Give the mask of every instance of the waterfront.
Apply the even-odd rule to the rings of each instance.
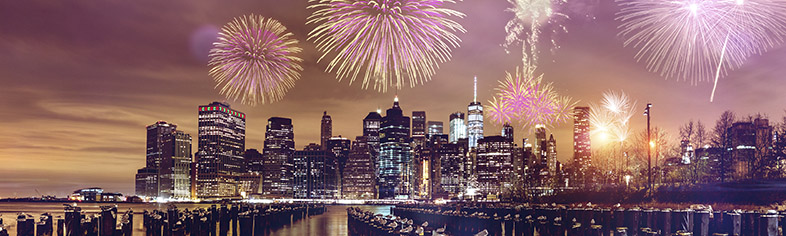
[[[329,235],[334,236],[343,235],[347,235],[347,217],[346,208],[351,205],[334,205],[328,207],[328,211],[321,215],[314,216],[298,221],[291,225],[285,226],[273,232],[272,235],[276,236],[299,235]],[[53,215],[55,219],[62,218],[64,212],[63,203],[39,203],[8,202],[4,203],[0,203],[0,217],[3,221],[11,236],[16,236],[16,218],[19,213],[31,214],[37,218],[40,215],[47,212]],[[134,231],[134,236],[145,236],[142,224],[142,213],[145,209],[149,211],[156,210],[166,210],[169,204],[143,204],[121,203],[117,204],[118,212],[123,212],[131,208],[135,212]],[[87,214],[94,214],[100,212],[100,206],[109,204],[87,203],[76,204]],[[359,206],[360,208],[381,214],[389,214],[390,206]],[[211,204],[174,204],[180,209],[208,208]]]

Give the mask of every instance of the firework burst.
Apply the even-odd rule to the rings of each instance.
[[[280,100],[294,84],[295,80],[299,79],[302,59],[296,56],[302,49],[297,47],[298,41],[293,36],[282,24],[275,20],[253,15],[236,18],[223,27],[219,35],[218,40],[210,51],[209,73],[217,83],[216,88],[221,87],[220,93],[234,100],[241,99],[242,103],[252,105]]]
[[[463,13],[444,7],[449,3],[454,4],[455,0],[310,0],[309,9],[316,9],[306,23],[317,25],[309,34],[309,39],[316,43],[316,47],[322,54],[318,61],[333,56],[325,71],[332,73],[335,72],[338,80],[349,79],[351,85],[358,77],[363,79],[362,88],[367,89],[372,83],[375,90],[386,92],[388,86],[393,86],[399,90],[406,81],[412,87],[430,80],[441,63],[450,60],[452,49],[458,47],[461,40],[455,33],[466,31],[461,25],[452,19],[464,17]]]
[[[703,81],[714,79],[714,85],[711,97],[712,102],[719,77],[728,75],[729,71],[740,67],[750,55],[762,53],[782,43],[786,34],[786,0],[674,0],[670,1],[656,0],[617,0],[622,8],[616,19],[622,22],[620,35],[625,38],[624,45],[639,48],[635,59],[646,62],[648,70],[658,73],[663,77],[689,80],[693,84]]]
[[[632,117],[635,111],[636,102],[630,100],[628,96],[623,92],[608,91],[603,94],[603,98],[600,104],[590,104],[590,124],[592,128],[591,133],[597,137],[616,142],[622,142],[626,140],[630,134],[629,121]]]
[[[520,126],[532,128],[538,125],[552,126],[561,123],[565,122],[571,118],[570,110],[576,103],[570,97],[558,95],[554,90],[552,83],[544,83],[542,80],[542,75],[535,77],[529,75],[533,73],[527,69],[521,69],[517,68],[514,74],[508,73],[505,80],[500,82],[496,95],[489,103],[486,107],[489,117],[494,121],[500,124],[517,122]]]
[[[566,27],[561,23],[569,17],[560,12],[562,6],[567,3],[567,0],[507,0],[512,5],[506,11],[514,13],[515,17],[509,21],[505,27],[507,34],[504,45],[507,50],[515,45],[521,44],[523,66],[533,68],[537,67],[540,51],[539,49],[540,39],[544,30],[549,30],[554,36],[559,32],[567,32]],[[550,41],[552,50],[558,48],[556,41],[553,37]]]

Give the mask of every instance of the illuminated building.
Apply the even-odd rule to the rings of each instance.
[[[337,198],[339,193],[338,178],[338,161],[332,151],[326,150],[322,150],[321,146],[314,144],[310,144],[302,150],[294,152],[294,198],[317,199],[333,199]]]
[[[513,142],[514,138],[514,129],[509,123],[505,123],[502,128],[501,131],[501,136],[509,140],[511,141],[509,142]]]
[[[240,196],[237,187],[236,176],[244,172],[244,163],[243,154],[245,150],[245,132],[246,118],[244,113],[231,109],[227,103],[214,102],[208,105],[199,106],[198,135],[198,150],[196,154],[196,195],[202,199],[215,199]]]
[[[731,159],[732,163],[731,166],[734,172],[732,176],[736,179],[741,179],[752,178],[751,174],[762,172],[758,168],[764,168],[770,160],[773,147],[772,142],[773,134],[772,136],[773,127],[769,125],[768,119],[757,118],[750,122],[735,122],[729,130],[730,137]]]
[[[372,199],[376,198],[376,179],[375,156],[373,148],[367,141],[367,136],[358,136],[353,143],[347,162],[344,168],[344,173],[342,181],[342,197],[348,199]]]
[[[381,119],[380,134],[380,154],[378,159],[379,193],[379,198],[408,198],[410,194],[410,184],[412,158],[411,157],[411,149],[409,141],[410,135],[410,118],[402,115],[403,113],[399,105],[397,96],[394,101],[393,107],[386,111],[386,116]]]
[[[419,146],[425,146],[426,133],[427,129],[426,124],[426,111],[412,111],[412,143],[413,141],[412,149],[416,148]]]
[[[380,125],[382,118],[379,112],[369,112],[369,114],[364,118],[363,123],[363,136],[365,137],[368,144],[374,151],[376,156],[379,152],[380,140]]]
[[[443,122],[439,121],[429,121],[427,122],[428,128],[428,135],[429,137],[432,135],[439,135],[444,134],[443,127]]]
[[[323,150],[327,148],[327,142],[332,136],[332,121],[331,116],[327,115],[327,114],[326,110],[323,114],[321,121],[321,140],[320,144]]]
[[[293,196],[293,157],[295,149],[293,126],[290,118],[273,117],[268,119],[266,129],[263,153],[263,172],[262,195],[266,198],[289,198]]]
[[[327,141],[326,146],[327,144],[326,150],[332,152],[336,158],[338,162],[338,175],[339,187],[343,178],[344,173],[344,168],[349,157],[351,146],[351,141],[346,138],[340,137],[332,137]]]
[[[158,196],[158,170],[153,168],[143,167],[145,168],[138,169],[135,178],[135,194],[140,197],[144,198],[146,197],[150,198],[154,198]]]
[[[467,127],[464,121],[464,113],[459,112],[455,112],[450,115],[449,127],[450,131],[449,136],[449,141],[452,143],[456,143],[460,139],[466,138]]]
[[[580,179],[585,179],[587,176],[587,172],[591,165],[591,153],[590,130],[590,123],[589,121],[590,107],[575,107],[573,115],[574,119],[573,134],[573,141],[574,153],[573,160],[576,168],[577,174]]]
[[[492,198],[496,198],[505,190],[511,187],[512,181],[515,176],[514,173],[513,162],[514,144],[504,137],[500,136],[488,136],[479,140],[477,150],[477,167],[476,171],[479,190],[482,195]]]
[[[483,107],[480,102],[477,101],[477,77],[475,77],[474,82],[474,91],[473,102],[470,103],[468,107],[467,120],[467,136],[470,148],[477,148],[477,141],[483,137],[484,130],[483,123]]]
[[[175,130],[165,135],[163,153],[163,157],[159,171],[159,197],[166,199],[191,199],[191,189],[192,137],[182,131]]]

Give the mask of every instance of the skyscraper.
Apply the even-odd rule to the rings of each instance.
[[[246,162],[246,169],[248,172],[255,173],[259,173],[259,174],[263,173],[264,162],[263,155],[256,149],[249,149],[244,153],[244,157]]]
[[[475,77],[474,82],[474,92],[473,101],[469,104],[468,109],[467,129],[469,145],[470,148],[477,148],[477,140],[483,138],[484,129],[483,124],[483,107],[480,102],[477,101],[477,77]]]
[[[374,153],[375,157],[379,152],[380,144],[380,128],[382,117],[379,112],[369,112],[369,114],[364,118],[363,123],[363,136],[366,137],[367,144],[371,147],[375,154]]]
[[[290,118],[273,117],[268,120],[266,128],[265,138],[263,152],[263,174],[262,193],[264,197],[273,198],[288,198],[293,196],[293,176],[294,154],[295,148],[293,126]]]
[[[198,197],[204,199],[232,197],[238,196],[236,176],[243,171],[243,154],[245,150],[245,114],[230,108],[229,104],[218,102],[214,102],[208,105],[199,106],[198,149],[196,156],[197,167],[196,186]]]
[[[410,191],[410,181],[412,160],[410,151],[411,149],[409,141],[410,135],[410,118],[405,116],[399,105],[398,97],[395,97],[393,107],[386,111],[386,116],[382,118],[380,132],[380,155],[378,159],[379,193],[379,198],[408,198]]]
[[[167,199],[192,199],[191,188],[192,138],[190,135],[174,129],[171,133],[165,134],[163,154],[159,171],[159,197]]]
[[[514,140],[514,129],[509,123],[505,123],[502,128],[501,132],[501,136],[505,138],[510,140],[510,142],[513,142]]]
[[[344,168],[349,157],[351,146],[351,141],[346,138],[340,137],[331,137],[327,142],[327,150],[333,153],[338,163],[337,166],[337,180],[341,185],[341,181],[344,174]]]
[[[376,198],[376,176],[375,159],[373,147],[368,144],[366,136],[358,136],[353,143],[347,162],[344,168],[344,174],[342,182],[342,197],[350,199],[371,199]]]
[[[510,188],[512,181],[515,176],[513,165],[514,157],[514,146],[512,142],[501,136],[489,136],[479,140],[477,151],[477,179],[480,191],[482,195],[490,195],[498,196],[506,189]]]
[[[320,144],[323,150],[327,149],[326,145],[328,140],[332,137],[332,121],[331,116],[327,115],[327,111],[324,111],[321,121],[321,142]]]
[[[302,150],[295,151],[293,159],[294,167],[294,198],[320,199],[334,199],[338,197],[338,161],[332,152],[314,144],[310,144]]]
[[[443,122],[439,121],[428,121],[428,136],[444,134],[443,127]]]
[[[548,170],[551,177],[555,176],[557,173],[558,168],[557,163],[557,152],[556,141],[553,136],[553,134],[551,134],[547,143],[546,154],[547,159],[546,161]]]
[[[163,158],[163,153],[165,148],[166,136],[171,134],[175,130],[177,126],[173,124],[170,124],[165,121],[159,121],[154,124],[147,126],[146,164],[146,168],[147,167],[155,169],[159,169],[160,163],[164,157]]]
[[[464,113],[459,112],[455,112],[450,115],[450,120],[449,124],[450,126],[449,141],[452,143],[456,143],[460,139],[466,138],[467,128],[464,121]]]
[[[574,107],[574,117],[573,138],[574,144],[574,157],[573,157],[575,166],[579,179],[585,179],[586,177],[587,171],[591,166],[590,125],[589,119],[590,109],[589,107]],[[579,181],[583,183],[585,181]]]
[[[541,125],[536,125],[535,130],[535,151],[533,160],[532,164],[533,170],[532,172],[538,183],[536,184],[539,186],[545,186],[550,178],[550,174],[549,172],[550,168],[548,156],[548,142],[546,130],[545,126]]]
[[[412,139],[413,143],[412,148],[416,148],[419,146],[424,146],[426,141],[426,133],[427,129],[426,124],[426,111],[412,111]]]

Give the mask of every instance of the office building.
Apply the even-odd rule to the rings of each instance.
[[[321,145],[311,144],[301,150],[294,152],[294,198],[317,199],[337,199],[339,192],[338,161],[332,151],[322,149]]]
[[[346,199],[376,199],[376,178],[375,157],[373,147],[368,142],[366,136],[358,136],[353,143],[347,162],[344,168],[344,173],[342,183],[342,197]]]
[[[477,77],[475,77],[474,82],[474,92],[473,101],[469,104],[468,108],[467,119],[467,133],[468,143],[470,148],[477,148],[477,141],[482,138],[484,134],[483,111],[483,107],[477,99]]]
[[[467,128],[464,119],[464,113],[459,112],[455,112],[450,115],[449,130],[449,141],[452,143],[456,143],[459,139],[463,139],[467,138],[466,136]]]
[[[587,173],[592,164],[591,159],[590,126],[589,117],[590,111],[590,107],[575,107],[573,113],[574,122],[573,129],[573,141],[574,153],[573,158],[575,174],[580,183],[584,184],[587,176]]]
[[[477,179],[481,195],[487,198],[495,199],[507,189],[511,188],[512,181],[515,176],[513,165],[514,159],[514,144],[507,139],[501,136],[488,136],[478,141],[477,156]]]
[[[411,169],[412,160],[410,142],[410,118],[403,115],[403,112],[399,105],[398,97],[396,97],[392,108],[388,109],[385,116],[381,119],[380,138],[380,154],[378,160],[379,194],[379,198],[397,198],[404,199],[409,198],[411,187],[410,177],[412,176]]]
[[[444,134],[443,127],[443,122],[439,121],[428,121],[427,126],[428,124],[428,136]]]
[[[265,138],[263,152],[263,172],[262,195],[266,198],[291,198],[293,195],[293,181],[294,161],[293,157],[295,149],[293,125],[290,118],[273,117],[268,120],[266,128]]]
[[[327,115],[327,111],[324,111],[321,121],[321,140],[320,144],[322,148],[322,149],[326,149],[327,141],[328,140],[332,137],[332,120],[331,116]]]
[[[244,161],[243,156],[245,149],[245,130],[246,118],[244,113],[231,109],[229,104],[218,102],[214,102],[208,105],[199,106],[198,149],[196,156],[197,168],[196,175],[196,195],[202,199],[215,199],[240,196],[237,187],[236,176],[243,172]]]

